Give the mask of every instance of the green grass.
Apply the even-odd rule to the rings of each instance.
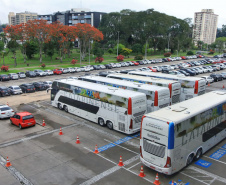
[[[27,59],[26,63],[24,63],[24,61],[22,53],[18,50],[16,55],[17,59],[17,65],[15,68],[14,63],[13,55],[14,54],[10,53],[5,58],[5,65],[9,66],[9,72],[4,72],[0,71],[0,74],[17,73],[17,72],[37,69],[41,69],[44,70],[49,69],[51,70],[57,68],[76,67],[80,67],[80,60],[79,56],[80,56],[78,49],[73,49],[70,57],[69,58],[67,54],[63,59],[61,63],[60,60],[55,59],[60,56],[57,55],[59,54],[54,54],[53,58],[52,56],[52,62],[50,57],[43,55],[43,58],[42,63],[46,64],[46,67],[44,68],[41,67],[41,64],[39,60],[39,55],[37,54],[33,56],[35,57],[31,59]],[[115,54],[109,55],[111,54],[106,54],[103,56],[104,60],[101,64],[116,63],[116,56]],[[155,55],[152,53],[148,53],[147,58],[148,59],[164,58],[163,53],[163,52],[160,53]],[[81,66],[89,65],[89,55],[87,54],[86,58],[81,62]],[[91,54],[90,57],[90,65],[96,65],[100,63],[95,63],[95,59],[96,57]],[[185,56],[188,54],[185,52],[182,52],[173,54],[172,53],[172,57],[179,56]],[[134,56],[132,55],[124,58],[124,61],[129,61],[134,60]],[[74,65],[70,64],[70,63],[73,58],[74,58],[79,61]],[[3,60],[4,59],[0,58],[0,65],[3,65]],[[196,50],[192,52],[196,53]],[[217,53],[213,54],[217,54],[219,53]]]

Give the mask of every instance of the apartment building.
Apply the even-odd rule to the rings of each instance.
[[[38,19],[37,18],[38,14],[36,13],[34,13],[26,11],[25,12],[17,13],[16,14],[13,12],[9,12],[8,19],[9,25],[17,25],[23,23],[27,23],[27,21],[32,20]]]
[[[213,9],[202,9],[202,11],[200,12],[195,12],[194,16],[194,20],[193,37],[196,46],[198,41],[203,41],[204,43],[211,44],[215,42],[216,38],[217,27],[218,21],[218,15],[214,14],[214,13]]]

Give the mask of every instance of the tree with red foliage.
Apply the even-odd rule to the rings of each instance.
[[[92,40],[98,41],[103,40],[103,36],[102,32],[98,30],[99,29],[93,27],[89,24],[83,24],[79,23],[77,24],[76,25],[76,30],[79,43],[80,51],[80,62],[84,59],[86,55],[87,47],[89,46],[89,42]]]
[[[124,60],[124,56],[122,55],[118,55],[117,57],[117,61],[120,62]]]
[[[42,62],[42,54],[44,43],[48,43],[49,42],[51,38],[50,31],[51,24],[48,24],[46,20],[29,20],[26,24],[26,29],[27,37],[32,40],[32,39],[36,40],[39,46],[40,62],[41,64]]]

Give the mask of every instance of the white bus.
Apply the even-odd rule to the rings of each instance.
[[[151,77],[163,79],[170,80],[174,80],[180,82],[181,86],[181,94],[180,101],[183,101],[197,96],[201,95],[205,93],[206,85],[206,83],[204,79],[202,78],[193,77],[189,77],[177,75],[163,74],[164,73],[139,72],[131,71],[133,72],[129,72],[129,74],[136,75]]]
[[[51,92],[51,105],[60,109],[97,123],[101,126],[106,126],[110,129],[113,129],[127,134],[131,134],[139,131],[142,117],[146,111],[146,95],[143,93],[126,90],[126,91],[118,88],[103,86],[105,85],[96,84],[79,80],[71,79],[64,79],[60,80],[53,81]]]
[[[146,166],[159,172],[170,175],[178,171],[189,164],[194,160],[198,159],[208,150],[226,137],[226,91],[221,90],[217,91],[213,91],[202,95],[157,111],[144,115],[142,119],[140,134],[140,159]]]
[[[147,84],[139,83],[135,82],[131,82],[120,80],[110,78],[95,76],[82,76],[77,79],[100,84],[104,85],[111,86],[123,89],[135,91],[143,93],[145,93],[147,98],[147,113],[152,112],[161,108],[169,106],[170,102],[171,102],[170,97],[169,89],[165,87],[161,87],[153,85],[154,86],[151,86]]]
[[[139,75],[131,75],[118,73],[116,74],[110,74],[106,77],[113,78],[123,80],[131,81],[136,82],[152,85],[155,85],[169,88],[170,93],[171,103],[170,101],[171,104],[178,103],[180,99],[181,87],[180,83],[176,81],[170,80],[161,79],[157,78],[143,77]]]

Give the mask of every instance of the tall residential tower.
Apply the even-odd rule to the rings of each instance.
[[[211,44],[215,42],[216,38],[217,27],[218,19],[218,15],[214,14],[214,13],[213,9],[202,9],[202,11],[200,12],[195,12],[194,19],[193,38],[196,44],[197,44],[198,41],[203,41],[204,43]]]

